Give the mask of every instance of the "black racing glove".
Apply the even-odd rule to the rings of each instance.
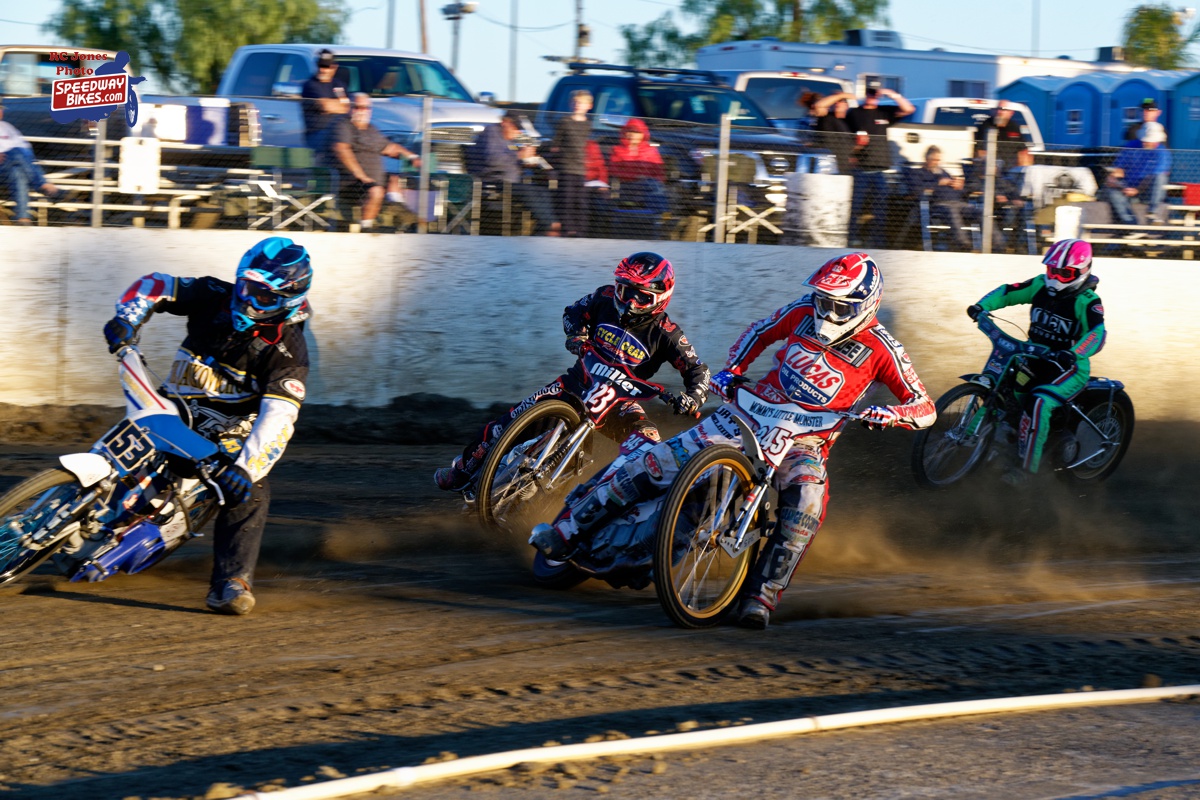
[[[240,505],[247,502],[250,498],[253,486],[253,481],[245,469],[235,464],[230,464],[217,475],[216,482],[221,489],[224,496],[226,506]]]
[[[127,320],[115,316],[104,325],[103,332],[110,353],[114,354],[122,347],[129,344],[136,344],[138,339],[138,332]]]
[[[1056,350],[1047,354],[1046,359],[1054,363],[1065,372],[1075,368],[1077,361],[1075,356],[1070,350]]]
[[[672,397],[670,403],[675,414],[682,415],[699,416],[699,409],[702,402],[695,397],[689,394],[680,394]]]
[[[975,321],[983,310],[981,304],[973,304],[966,309],[966,313],[972,321]]]
[[[588,341],[588,337],[582,335],[568,337],[565,343],[565,347],[567,351],[578,357],[582,355],[584,348]]]

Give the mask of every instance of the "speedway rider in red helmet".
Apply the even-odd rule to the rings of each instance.
[[[882,273],[868,254],[857,252],[831,259],[807,280],[808,294],[750,326],[732,347],[725,370],[712,377],[710,388],[725,398],[735,376],[740,376],[768,346],[779,343],[772,370],[757,383],[755,391],[773,402],[794,402],[813,410],[850,411],[875,381],[883,382],[901,402],[891,406],[870,406],[864,411],[872,427],[898,426],[910,429],[929,427],[936,417],[935,409],[903,348],[875,318],[883,290]],[[553,525],[538,525],[529,540],[550,559],[561,560],[573,552],[575,537],[585,537],[616,517],[623,509],[665,492],[688,460],[705,447],[720,443],[741,447],[741,433],[728,406],[723,404],[714,414],[695,427],[627,461],[615,473],[565,510]],[[826,457],[839,432],[833,431],[797,440],[775,477],[779,498],[779,518],[748,579],[738,619],[742,626],[763,629],[823,519],[827,500]]]
[[[216,477],[226,499],[214,525],[212,585],[205,604],[217,614],[247,615],[256,604],[251,587],[271,498],[267,476],[284,452],[305,396],[309,362],[303,323],[312,315],[306,298],[314,275],[307,250],[286,237],[268,237],[245,252],[232,283],[213,277],[176,277],[156,272],[139,279],[118,299],[115,316],[103,327],[110,353],[137,341],[140,328],[157,312],[187,317],[187,334],[176,355],[162,394],[186,405],[195,430],[216,442],[230,461]]]
[[[1004,477],[1010,483],[1019,484],[1038,470],[1049,431],[1052,412],[1084,389],[1090,376],[1090,358],[1102,349],[1106,338],[1103,305],[1095,290],[1099,279],[1091,274],[1092,248],[1088,242],[1076,239],[1066,239],[1053,243],[1043,260],[1047,272],[1022,282],[1000,286],[966,310],[973,321],[979,314],[1018,304],[1031,304],[1029,338],[1034,343],[1050,346],[1051,351],[1047,356],[1028,362],[1034,373],[1034,381],[1027,385],[1026,405],[1020,426],[1018,450],[1023,469],[1010,470]]]
[[[665,313],[675,286],[674,268],[669,260],[653,252],[637,252],[622,260],[616,267],[613,284],[600,287],[564,310],[563,320],[567,350],[578,357],[584,344],[590,344],[603,358],[626,365],[635,376],[647,381],[665,364],[671,364],[684,377],[685,393],[673,399],[673,408],[677,414],[695,414],[706,399],[710,369],[700,360],[680,328]],[[582,365],[578,360],[568,371],[534,393],[499,418],[486,423],[479,437],[468,444],[450,466],[435,471],[435,484],[443,490],[471,493],[477,474],[492,446],[516,417],[536,403],[550,399],[580,398],[587,389]],[[629,400],[615,409],[612,420],[599,430],[619,442],[635,431],[657,442],[661,438],[639,403]]]

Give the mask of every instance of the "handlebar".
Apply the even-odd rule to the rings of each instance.
[[[975,320],[976,326],[991,340],[995,343],[1006,342],[1009,346],[1004,349],[1026,355],[1043,356],[1050,352],[1051,348],[1012,336],[1000,328],[992,319],[992,313],[985,311],[980,311]]]

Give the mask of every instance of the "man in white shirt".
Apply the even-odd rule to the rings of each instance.
[[[53,184],[46,181],[44,174],[36,161],[31,147],[18,130],[11,124],[3,121],[3,103],[0,99],[0,179],[6,183],[16,205],[14,223],[20,225],[32,225],[28,209],[28,195],[31,186],[36,188],[44,195],[52,199],[58,197],[59,191]]]

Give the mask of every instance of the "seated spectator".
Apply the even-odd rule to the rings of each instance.
[[[1020,241],[1026,230],[1033,227],[1033,210],[1032,187],[1026,187],[1026,169],[1034,164],[1033,154],[1028,148],[1016,151],[1016,164],[1003,175],[1005,187],[1008,193],[1004,196],[1007,201],[997,213],[997,217],[1002,223],[1001,235],[1005,240],[1006,247],[1012,240]]]
[[[657,148],[650,143],[648,127],[640,118],[630,118],[623,127],[621,141],[613,147],[610,156],[609,170],[611,177],[620,182],[620,201],[622,205],[631,204],[662,215],[668,210],[668,202],[664,187],[666,177],[663,162]]]
[[[1103,194],[1111,207],[1114,216],[1121,224],[1136,225],[1138,221],[1132,207],[1132,200],[1139,199],[1148,204],[1147,223],[1160,224],[1159,212],[1165,201],[1168,176],[1171,165],[1171,154],[1165,147],[1166,136],[1164,127],[1156,121],[1144,122],[1137,133],[1138,137],[1125,143],[1106,179]],[[1143,238],[1146,234],[1132,231],[1125,238]]]
[[[930,219],[944,220],[949,227],[958,250],[964,252],[973,250],[971,241],[964,230],[964,213],[969,209],[964,193],[964,178],[950,175],[941,165],[942,151],[937,145],[928,147],[923,165],[907,172],[909,192],[919,200],[923,198],[929,202]]]
[[[557,236],[561,227],[555,219],[549,192],[547,186],[523,183],[525,164],[540,161],[534,146],[514,144],[521,130],[521,118],[518,112],[511,110],[506,111],[499,124],[486,126],[469,152],[471,173],[486,183],[506,184],[511,190],[511,196],[531,213],[535,222],[535,233]]]
[[[611,205],[608,198],[610,189],[608,170],[602,150],[596,141],[590,140],[586,143],[584,160],[585,166],[585,187],[589,216],[588,231],[592,237],[606,236],[608,219],[611,213]]]
[[[52,184],[47,182],[28,142],[12,124],[3,121],[3,104],[0,100],[0,179],[5,182],[15,203],[15,225],[32,225],[28,205],[30,188],[34,188],[53,201],[61,192]]]
[[[405,158],[419,167],[420,158],[401,145],[390,141],[371,123],[372,101],[366,93],[354,93],[352,100],[351,112],[348,118],[340,120],[335,128],[332,149],[344,181],[343,188],[356,204],[362,204],[361,229],[366,232],[373,228],[384,199],[384,173],[382,157]]]
[[[996,159],[994,163],[992,247],[993,252],[1002,251],[1005,246],[1003,230],[1005,226],[1005,221],[1014,207],[1014,200],[1019,199],[1019,187],[1013,184],[1010,178],[1010,174],[1003,159]],[[970,216],[982,223],[987,176],[987,156],[986,143],[976,143],[975,158],[964,164],[964,190],[973,207]]]

